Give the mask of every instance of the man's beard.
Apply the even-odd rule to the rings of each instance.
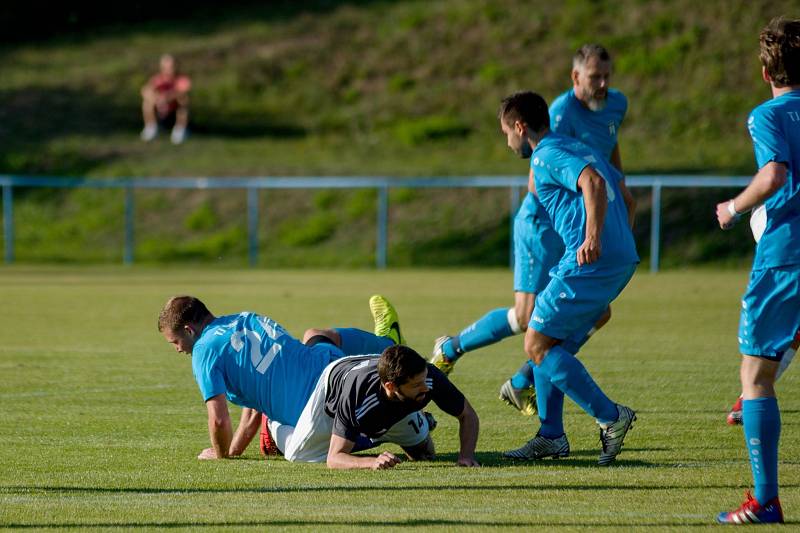
[[[607,103],[607,99],[608,93],[603,91],[602,96],[597,96],[593,94],[586,95],[586,106],[592,111],[599,111],[605,108]]]
[[[520,146],[517,152],[521,159],[530,159],[533,150],[530,145],[526,140]]]
[[[425,399],[425,393],[419,395],[420,400],[406,396],[398,392],[396,394],[396,398],[401,402],[405,404],[415,408],[422,409],[426,405],[424,401]]]

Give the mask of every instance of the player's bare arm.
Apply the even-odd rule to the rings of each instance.
[[[208,424],[209,434],[214,454],[213,458],[205,451],[198,456],[199,459],[210,459],[227,458],[232,438],[232,425],[227,405],[227,401],[224,393],[211,397],[206,403],[208,416]]]
[[[577,251],[577,259],[578,265],[589,264],[597,260],[601,253],[600,237],[604,223],[607,206],[606,182],[591,166],[587,165],[580,174],[578,181],[578,188],[582,192],[586,214],[585,237],[584,242]]]
[[[251,408],[243,408],[238,426],[232,440],[229,450],[229,456],[236,456],[242,455],[253,438],[259,433],[262,416],[260,412]]]
[[[349,469],[356,468],[371,469],[375,470],[391,468],[400,463],[400,459],[389,452],[384,452],[377,456],[356,456],[349,453],[353,450],[355,443],[347,439],[334,434],[331,437],[327,460],[327,467],[334,469]]]
[[[459,427],[460,450],[457,464],[461,466],[475,467],[480,465],[475,458],[474,454],[477,443],[479,431],[479,418],[469,402],[465,399],[463,412],[458,416]]]
[[[737,196],[733,199],[717,204],[716,211],[719,224],[722,229],[730,229],[738,215],[749,211],[761,204],[777,192],[786,182],[787,169],[784,163],[778,163],[773,161],[766,164],[758,171],[749,185]]]

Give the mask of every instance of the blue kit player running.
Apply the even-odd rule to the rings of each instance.
[[[399,326],[395,323],[385,328],[385,337],[352,328],[329,330],[308,330],[312,332],[325,332],[332,341],[309,346],[292,337],[274,320],[251,312],[215,317],[199,299],[189,296],[178,296],[169,299],[159,314],[158,328],[165,338],[177,351],[191,355],[193,373],[207,408],[209,434],[213,450],[204,450],[199,459],[224,458],[242,453],[260,427],[260,416],[251,416],[254,410],[284,424],[296,424],[325,367],[332,361],[348,355],[382,352],[387,347],[400,342]],[[242,420],[234,436],[226,399],[243,407]],[[376,310],[372,298],[370,302],[374,315]]]
[[[515,93],[503,100],[499,114],[501,128],[511,149],[519,155],[533,160],[536,191],[540,201],[565,245],[565,252],[556,267],[551,270],[549,283],[537,296],[525,340],[525,351],[535,364],[534,374],[541,427],[534,438],[521,448],[507,453],[508,457],[528,459],[569,455],[569,446],[563,428],[563,400],[565,394],[599,422],[602,449],[598,463],[604,466],[613,462],[621,450],[624,438],[635,418],[635,413],[627,407],[613,403],[602,391],[575,355],[591,329],[631,279],[639,260],[631,231],[629,213],[623,198],[624,178],[599,153],[579,141],[550,131],[550,120],[547,105],[540,95],[530,92]]]
[[[458,358],[465,353],[523,332],[527,329],[536,296],[548,283],[550,269],[556,265],[564,252],[564,246],[535,195],[534,170],[532,165],[529,172],[529,190],[514,220],[514,280],[515,308],[499,308],[491,311],[457,335],[440,337],[435,343],[431,362],[446,373],[450,372]],[[621,92],[609,88],[612,63],[609,53],[603,46],[596,44],[585,44],[574,54],[572,74],[573,88],[556,98],[551,109],[551,129],[582,141],[598,151],[620,171],[622,167],[617,138],[619,129],[627,109],[627,100]],[[535,393],[532,366],[526,363],[500,388],[500,399],[527,415],[535,415]],[[634,198],[625,188],[622,194],[632,216],[634,211]],[[589,334],[603,326],[610,319],[610,309],[598,322]]]
[[[772,20],[760,33],[760,54],[763,80],[770,84],[773,98],[753,109],[748,119],[748,128],[753,142],[758,171],[749,185],[733,199],[717,205],[717,218],[722,229],[729,229],[741,213],[765,206],[766,224],[757,245],[749,282],[743,298],[738,337],[742,357],[740,373],[743,397],[742,407],[743,427],[754,482],[755,494],[747,493],[745,502],[735,511],[719,513],[718,522],[736,524],[759,523],[783,523],[783,515],[778,495],[778,447],[781,428],[781,418],[774,387],[777,371],[800,325],[800,40],[800,21],[778,18]]]

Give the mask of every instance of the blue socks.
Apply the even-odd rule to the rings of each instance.
[[[762,506],[770,500],[778,495],[778,449],[781,427],[780,412],[776,398],[758,398],[750,400],[743,400],[742,407],[744,433],[753,475],[755,491],[755,497]]]
[[[445,355],[451,362],[458,359],[462,354],[497,342],[514,334],[508,320],[509,308],[498,308],[489,312],[474,323],[466,328],[458,335],[445,342],[442,348]]]
[[[532,361],[528,360],[523,365],[511,378],[511,383],[514,388],[519,389],[528,388],[534,384],[534,379],[535,365]]]
[[[605,395],[579,360],[573,355],[560,346],[555,346],[550,349],[537,369],[559,390],[570,397],[574,401],[585,411],[602,423],[610,423],[618,420],[618,412],[615,404]],[[537,386],[537,405],[541,405],[539,398],[546,395]],[[548,398],[543,397],[541,401],[547,402]]]
[[[534,367],[533,372],[537,394],[536,398],[537,402],[538,415],[541,425],[538,433],[544,437],[553,439],[559,437],[565,433],[563,425],[563,413],[564,393],[557,389],[552,383],[546,374],[538,367]]]
[[[341,349],[346,356],[355,355],[378,354],[382,353],[384,349],[395,344],[393,340],[388,337],[378,337],[372,333],[354,328],[335,328],[341,338]]]

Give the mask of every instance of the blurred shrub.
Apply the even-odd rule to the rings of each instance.
[[[394,128],[394,134],[397,139],[408,146],[416,146],[430,140],[437,140],[441,139],[463,137],[469,134],[470,128],[456,117],[435,115],[425,117],[406,119],[401,119]]]

